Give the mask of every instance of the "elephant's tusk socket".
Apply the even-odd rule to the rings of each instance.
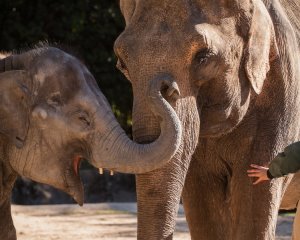
[[[99,174],[102,175],[103,173],[103,168],[99,168]]]

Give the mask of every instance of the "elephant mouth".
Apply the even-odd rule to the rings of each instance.
[[[84,202],[84,189],[82,181],[80,175],[80,165],[84,159],[90,159],[91,153],[89,146],[86,142],[78,141],[73,141],[75,142],[70,142],[62,147],[61,151],[63,154],[61,161],[66,163],[64,169],[64,191],[70,195],[81,207]]]
[[[80,165],[83,159],[82,156],[78,155],[75,155],[73,159],[73,169],[75,173],[76,176],[79,176],[79,173]]]
[[[71,159],[71,163],[67,168],[64,175],[65,181],[65,186],[63,190],[67,193],[81,206],[83,205],[84,201],[84,190],[82,181],[79,173],[80,167],[80,163],[82,162],[82,158],[81,155],[75,154]]]

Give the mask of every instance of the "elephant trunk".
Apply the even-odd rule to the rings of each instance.
[[[152,112],[160,118],[161,134],[155,141],[148,144],[138,144],[129,139],[112,114],[110,114],[110,110],[107,110],[106,115],[106,119],[100,119],[97,123],[97,129],[94,140],[94,146],[92,147],[93,155],[92,164],[97,167],[106,168],[117,171],[127,173],[135,173],[135,174],[148,172],[161,167],[171,159],[177,151],[181,142],[181,137],[182,133],[180,120],[173,109],[163,97],[160,90],[167,87],[169,95],[180,94],[177,85],[169,79],[154,79],[150,88],[150,92],[148,94],[149,102]],[[103,134],[103,126],[109,126]]]
[[[138,240],[172,239],[173,234],[176,222],[176,218],[180,202],[180,198],[183,188],[189,164],[193,153],[197,144],[200,125],[199,116],[196,104],[196,100],[192,97],[187,97],[177,101],[176,111],[182,123],[183,131],[182,141],[178,151],[168,164],[166,164],[163,168],[144,174],[140,174],[136,176],[137,195],[138,205]],[[134,137],[137,140],[147,138],[138,130],[139,135]],[[137,125],[142,126],[143,122]],[[143,125],[148,125],[145,121]]]

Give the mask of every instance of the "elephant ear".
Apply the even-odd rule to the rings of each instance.
[[[20,84],[20,86],[28,82],[28,78],[27,73],[25,70],[14,70],[10,71],[0,72],[0,85],[2,84],[9,83],[9,81],[14,81]]]
[[[267,74],[270,69],[270,63],[272,56],[275,52],[274,35],[273,23],[267,10],[264,4],[260,1],[253,1],[254,3],[253,14],[249,32],[248,35],[248,42],[245,53],[245,68],[246,74],[256,94],[260,94],[262,90],[265,79]]]

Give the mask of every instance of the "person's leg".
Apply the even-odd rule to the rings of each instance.
[[[294,220],[293,227],[293,231],[292,240],[300,240],[300,206],[299,201],[298,201],[296,213]]]
[[[296,215],[294,219],[293,228],[293,240],[300,240],[300,189],[300,172],[295,174],[294,175],[284,194],[280,207],[280,209],[288,210],[292,210],[296,208],[297,208]]]

